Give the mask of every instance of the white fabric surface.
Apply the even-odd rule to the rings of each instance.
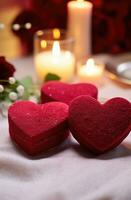
[[[30,158],[16,148],[12,143],[9,137],[8,130],[8,124],[7,119],[0,118],[0,200],[73,200],[131,200],[131,135],[129,135],[123,143],[115,149],[107,153],[100,156],[94,156],[88,152],[83,151],[78,144],[72,137],[62,145],[51,153],[51,152],[39,158]],[[110,81],[106,79],[104,86],[100,88],[100,97],[108,98],[116,96],[121,96],[126,98],[131,101],[131,88],[126,88],[124,89]],[[31,58],[26,58],[28,59],[17,60],[13,62],[17,67],[16,77],[21,77],[32,74],[34,75],[34,72]]]

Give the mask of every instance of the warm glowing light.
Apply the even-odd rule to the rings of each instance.
[[[45,50],[40,53],[38,53],[35,57],[35,64],[37,73],[40,81],[42,82],[48,73],[56,74],[60,77],[62,81],[67,81],[71,79],[73,75],[74,72],[75,58],[73,54],[71,52],[63,50],[64,49],[60,48],[60,44],[59,41],[54,41],[53,44],[52,49],[48,50],[50,49]]]
[[[93,59],[92,60],[91,58],[87,60],[86,64],[81,66],[78,71],[78,76],[79,74],[80,79],[85,81],[88,80],[86,81],[90,81],[92,82],[100,79],[103,75],[104,66],[99,64],[96,64]]]
[[[46,40],[42,40],[41,43],[41,48],[45,48],[44,49],[47,47],[47,43]]]
[[[61,49],[60,51],[60,45],[58,41],[54,41],[52,51],[53,56],[59,56],[60,54]]]
[[[43,34],[43,31],[39,30],[41,31],[37,31],[37,35],[40,36],[44,35]]]
[[[84,2],[84,0],[76,0],[79,2]]]
[[[28,23],[25,24],[25,28],[27,29],[31,29],[32,25],[29,21]]]
[[[53,29],[53,35],[54,39],[59,39],[60,37],[60,30],[56,28],[57,29]]]
[[[86,68],[88,72],[88,74],[92,74],[96,73],[99,69],[95,66],[95,64],[94,60],[90,58],[90,59],[87,60],[86,64]]]
[[[18,31],[20,29],[20,25],[18,24],[13,24],[13,30]]]

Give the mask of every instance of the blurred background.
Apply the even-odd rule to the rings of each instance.
[[[40,29],[51,28],[66,28],[67,20],[67,10],[66,8],[68,0],[6,0],[0,0],[0,56],[4,55],[9,58],[13,58],[28,55],[33,52],[33,37],[35,32]],[[111,1],[104,0],[92,0],[94,6],[93,10],[92,23],[92,44],[93,54],[104,53],[117,54],[131,51],[131,0],[109,0]]]

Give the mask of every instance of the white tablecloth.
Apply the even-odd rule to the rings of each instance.
[[[131,200],[131,135],[129,135],[121,145],[115,149],[107,153],[100,156],[94,156],[88,152],[86,152],[80,148],[79,144],[72,138],[69,139],[62,145],[53,152],[45,155],[40,158],[30,158],[16,148],[12,143],[9,137],[7,119],[0,118],[0,200],[113,200]],[[131,101],[131,88],[123,88],[115,84],[112,81],[106,80],[104,86],[100,88],[100,92],[99,96],[105,99],[116,96],[121,96],[126,98]],[[31,57],[14,61],[13,62],[17,68],[16,77],[22,77],[26,75],[34,75],[34,71]]]

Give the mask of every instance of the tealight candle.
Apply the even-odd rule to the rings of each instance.
[[[88,59],[85,65],[82,65],[78,67],[78,71],[77,72],[80,79],[80,80],[90,82],[96,82],[102,78],[104,70],[104,65],[100,64],[95,64],[94,60],[90,58],[91,59]]]
[[[82,0],[75,0],[77,1],[72,1],[68,2],[67,6],[68,10],[68,29],[69,35],[72,35],[75,39],[75,53],[77,57],[77,58],[81,58],[85,56],[89,56],[91,53],[91,26],[92,10],[93,4],[90,2]]]
[[[51,41],[41,40],[41,50],[40,52],[35,54],[35,66],[37,75],[39,80],[42,82],[48,73],[55,74],[59,76],[62,81],[69,81],[72,77],[74,73],[75,59],[75,58],[72,52],[67,49],[63,47],[66,43],[66,39],[64,42],[60,40],[56,40],[60,38],[60,33],[57,28],[54,33],[55,38],[56,39]],[[60,45],[62,42],[63,48],[62,50]]]

